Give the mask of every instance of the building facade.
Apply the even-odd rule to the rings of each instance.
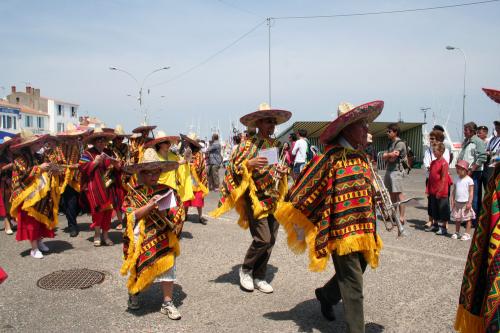
[[[15,134],[20,132],[21,128],[25,128],[36,134],[45,134],[49,132],[49,117],[47,113],[33,109],[24,105],[7,103],[9,102],[0,99],[0,130],[4,132]]]

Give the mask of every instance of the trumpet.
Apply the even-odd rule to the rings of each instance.
[[[165,216],[155,210],[153,210],[147,217],[161,230],[165,229],[168,226],[172,230],[174,230],[175,226],[173,222],[171,221]],[[148,204],[148,198],[142,193],[138,191],[132,186],[128,183],[127,185],[131,194],[132,194],[132,198],[135,204],[139,208],[144,206]]]
[[[398,236],[406,236],[407,234],[402,225],[399,218],[399,213],[398,211],[399,205],[404,202],[399,202],[393,203],[391,199],[390,194],[385,185],[382,179],[379,174],[375,171],[371,162],[369,161],[370,170],[373,176],[373,186],[375,190],[375,206],[381,216],[387,231],[391,231],[396,226],[398,230]],[[410,199],[403,201],[406,202],[412,199]]]

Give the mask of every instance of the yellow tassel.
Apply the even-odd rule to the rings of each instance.
[[[459,305],[457,312],[454,326],[455,330],[461,333],[481,333],[485,332],[485,327],[484,318],[473,314],[466,310],[463,305]]]
[[[130,265],[135,262],[133,262],[133,258],[135,250],[136,244],[134,237],[134,226],[135,228],[134,221],[135,221],[134,216],[135,212],[131,212],[133,213],[127,214],[127,223],[125,233],[126,231],[127,236],[129,239],[129,245],[127,253],[127,258],[124,262],[120,270],[121,275],[126,275],[130,268]]]

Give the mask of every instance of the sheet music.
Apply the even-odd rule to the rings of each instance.
[[[158,210],[161,211],[176,207],[177,205],[176,199],[172,190],[169,190],[169,191],[162,195],[156,202],[158,206]]]
[[[104,152],[102,152],[101,155],[107,159],[109,159],[113,161],[119,161],[115,158],[110,156]]]
[[[267,158],[268,162],[268,165],[278,164],[279,163],[278,156],[278,148],[274,147],[273,148],[263,149],[259,150],[258,155],[258,157],[263,157]]]

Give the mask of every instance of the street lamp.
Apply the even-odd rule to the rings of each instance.
[[[466,76],[467,60],[465,52],[460,48],[452,46],[446,46],[446,49],[451,51],[452,50],[459,50],[462,54],[464,58],[464,69],[463,88],[463,98],[462,117],[462,131],[463,131],[465,120],[465,109],[466,89]]]
[[[170,66],[166,66],[154,70],[145,76],[141,83],[140,84],[136,77],[129,72],[123,69],[121,69],[117,67],[109,67],[110,70],[114,71],[118,71],[122,72],[126,74],[134,80],[139,88],[139,94],[138,99],[141,113],[143,111],[142,107],[143,97],[142,99],[143,89],[146,80],[153,74],[160,71],[170,69]],[[145,109],[144,112],[144,122],[147,123],[147,113]]]

